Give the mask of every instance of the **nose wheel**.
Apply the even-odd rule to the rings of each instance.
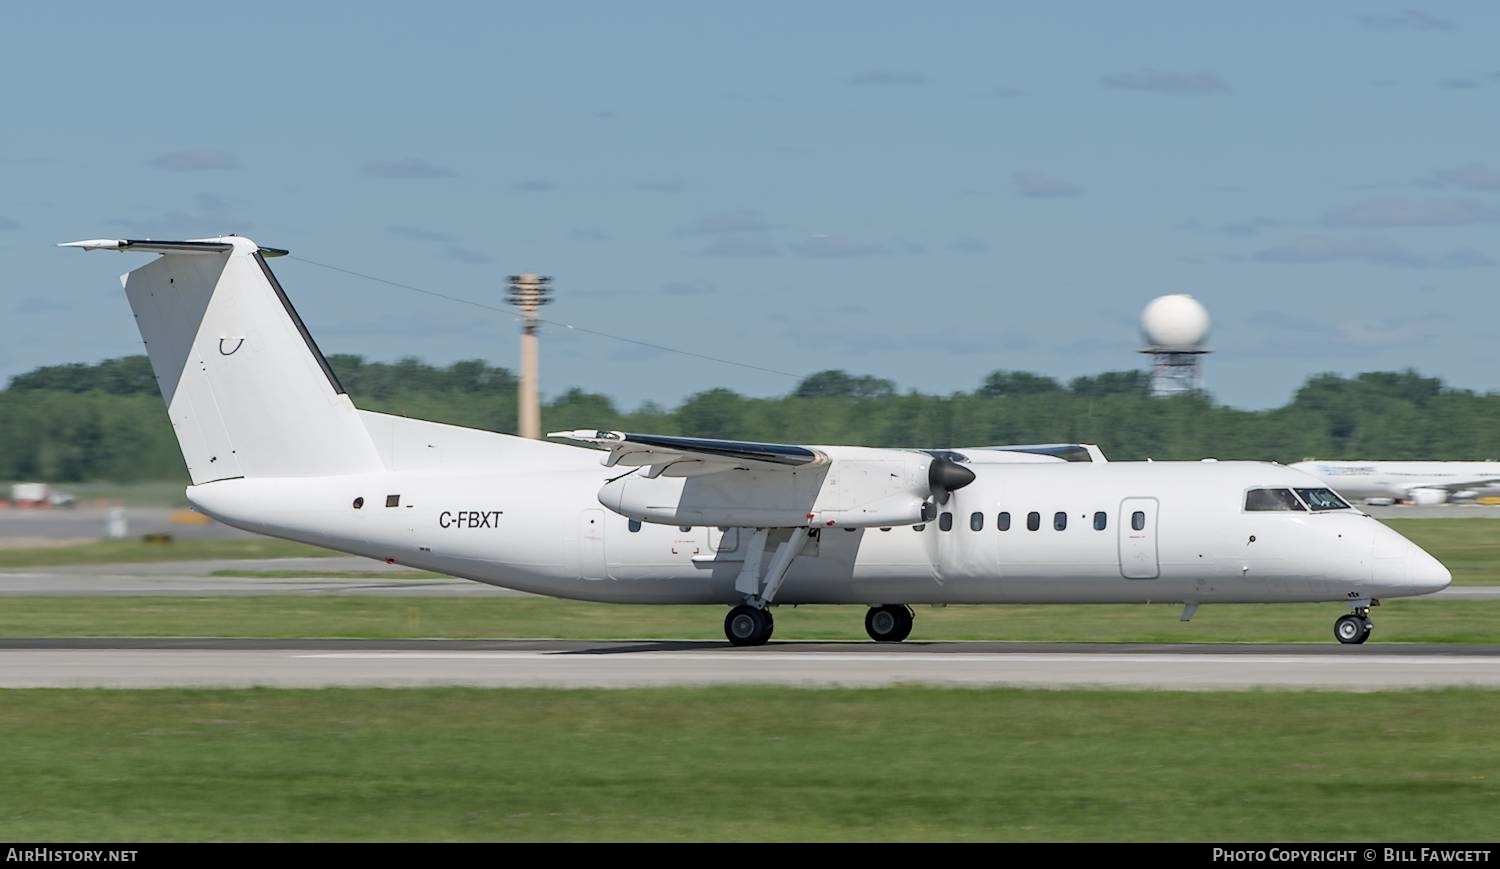
[[[1363,644],[1370,636],[1373,626],[1366,610],[1357,612],[1343,616],[1336,620],[1334,627],[1334,637],[1342,644]]]
[[[866,614],[865,625],[868,635],[877,642],[900,642],[908,637],[913,627],[914,615],[910,607],[903,605],[883,605],[870,608]]]

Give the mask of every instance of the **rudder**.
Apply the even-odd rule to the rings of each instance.
[[[298,477],[347,474],[381,469],[382,462],[355,409],[267,265],[263,251],[249,239],[232,237],[194,242],[81,242],[71,245],[91,249],[140,250],[162,254],[158,259],[121,277],[194,485],[236,477]]]

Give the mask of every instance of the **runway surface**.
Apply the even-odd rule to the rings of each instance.
[[[979,686],[1149,688],[1185,690],[1279,688],[1323,688],[1360,691],[1461,686],[1500,687],[1500,646],[1397,645],[1350,647],[1331,645],[1136,645],[987,643],[784,643],[746,649],[704,642],[452,641],[0,639],[0,687],[288,687],[457,685],[487,687],[543,686],[612,688],[678,685],[752,684],[877,686],[914,683]]]

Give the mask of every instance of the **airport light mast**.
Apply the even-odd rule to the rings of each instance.
[[[509,276],[508,302],[520,310],[522,319],[520,351],[521,355],[519,391],[518,435],[536,440],[541,437],[538,374],[538,333],[540,324],[537,315],[538,309],[551,302],[551,278],[532,273]]]

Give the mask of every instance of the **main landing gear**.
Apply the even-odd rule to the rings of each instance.
[[[914,617],[913,611],[909,606],[888,604],[869,608],[865,620],[865,627],[869,637],[878,642],[899,642],[905,640],[910,634],[913,627]]]
[[[771,561],[762,568],[764,554],[771,537],[770,529],[754,529],[750,537],[745,560],[736,579],[735,588],[746,602],[730,610],[724,624],[726,637],[734,646],[759,646],[768,642],[774,630],[774,620],[770,608],[793,562],[809,542],[818,538],[818,529],[796,529],[775,546]]]
[[[1369,617],[1370,601],[1356,601],[1352,612],[1337,619],[1334,626],[1334,637],[1342,644],[1364,644],[1369,637],[1373,628],[1373,624]]]
[[[758,608],[748,605],[739,605],[730,610],[725,620],[724,627],[726,636],[733,646],[749,646],[762,645],[768,642],[774,630],[774,619],[769,608]]]

